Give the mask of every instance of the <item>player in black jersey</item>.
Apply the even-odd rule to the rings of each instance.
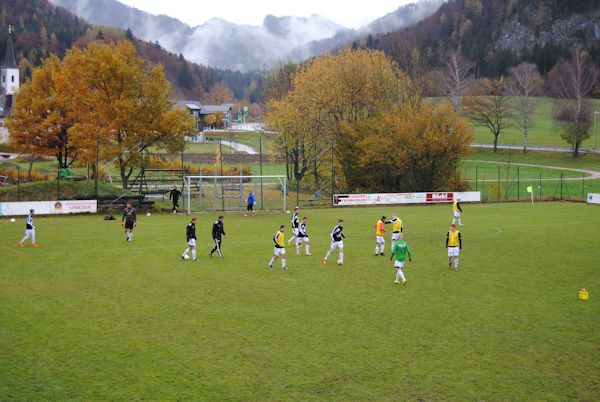
[[[330,249],[328,251],[324,259],[323,260],[323,264],[327,264],[328,259],[331,253],[337,248],[339,251],[338,265],[343,265],[343,259],[344,255],[343,250],[343,239],[346,237],[343,233],[343,226],[344,222],[341,218],[333,229],[330,235],[331,241]]]
[[[181,191],[178,190],[176,186],[173,186],[169,193],[169,199],[171,199],[173,204],[173,214],[176,214],[177,210],[178,206],[179,207],[178,203],[179,199],[182,194]]]
[[[299,208],[297,205],[294,210],[294,212],[291,219],[291,225],[293,236],[288,240],[288,244],[291,244],[292,241],[298,237],[299,225]]]
[[[222,236],[225,236],[226,234],[224,231],[224,226],[223,222],[224,218],[223,216],[219,216],[217,220],[213,223],[212,232],[212,237],[215,243],[215,247],[211,251],[209,254],[210,258],[216,250],[220,258],[223,258],[221,248],[222,240]]]
[[[303,242],[305,245],[306,256],[311,256],[309,242],[309,238],[307,232],[307,217],[303,217],[302,221],[300,224],[296,241],[296,247],[297,255],[300,256],[300,249]]]
[[[188,246],[183,253],[181,257],[184,260],[189,258],[188,254],[191,249],[193,261],[197,261],[196,254],[196,226],[197,218],[192,218],[190,222],[186,227],[186,239]]]
[[[122,219],[121,224],[125,228],[126,240],[130,243],[132,240],[132,233],[133,229],[137,226],[137,220],[136,209],[132,207],[131,203],[126,203],[126,207],[123,211]]]
[[[29,238],[31,238],[31,246],[34,247],[38,247],[38,246],[35,239],[35,227],[33,222],[34,210],[35,209],[30,209],[29,214],[26,218],[26,226],[25,235],[21,241],[20,240],[19,245],[20,247],[24,247],[24,242]]]

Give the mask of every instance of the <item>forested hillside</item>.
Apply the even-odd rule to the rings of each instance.
[[[112,41],[128,39],[135,44],[141,56],[147,61],[153,63],[163,63],[166,74],[173,85],[177,98],[197,98],[208,101],[223,101],[232,96],[238,99],[247,99],[252,102],[260,101],[261,92],[260,88],[262,73],[242,73],[215,69],[189,62],[182,56],[167,51],[157,43],[149,43],[134,38],[131,32],[112,28],[93,26],[63,9],[54,6],[46,0],[2,0],[0,7],[0,50],[5,48],[9,24],[14,27],[14,36],[15,54],[23,80],[29,79],[33,68],[39,65],[44,58],[51,54],[56,54],[62,57],[67,49],[74,45],[82,46],[92,41]]]
[[[524,61],[534,62],[543,76],[552,68],[560,57],[567,57],[574,46],[581,46],[589,50],[591,58],[596,64],[600,64],[600,0],[448,0],[436,13],[413,26],[399,31],[379,36],[363,44],[368,47],[380,49],[391,55],[403,48],[416,46],[431,68],[444,65],[451,53],[458,51],[466,58],[476,63],[477,76],[497,77],[506,74],[508,68]]]

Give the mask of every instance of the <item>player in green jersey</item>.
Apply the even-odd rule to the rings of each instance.
[[[394,266],[397,270],[396,278],[395,283],[397,284],[402,283],[404,286],[407,282],[403,272],[403,268],[407,254],[409,261],[413,261],[412,260],[411,254],[409,246],[407,242],[403,240],[403,235],[401,232],[398,239],[394,245],[390,259],[391,260],[396,256]]]

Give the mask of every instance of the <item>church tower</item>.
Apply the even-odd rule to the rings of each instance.
[[[6,47],[6,51],[4,61],[0,69],[0,85],[1,95],[14,95],[18,90],[20,85],[19,70],[15,60],[12,36],[12,26],[9,26],[9,34]]]

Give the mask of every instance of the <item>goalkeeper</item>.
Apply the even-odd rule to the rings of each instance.
[[[249,213],[251,212],[253,216],[256,216],[256,213],[253,208],[256,203],[255,201],[255,197],[252,191],[250,191],[247,198],[247,212]],[[244,215],[247,216],[247,214]]]

